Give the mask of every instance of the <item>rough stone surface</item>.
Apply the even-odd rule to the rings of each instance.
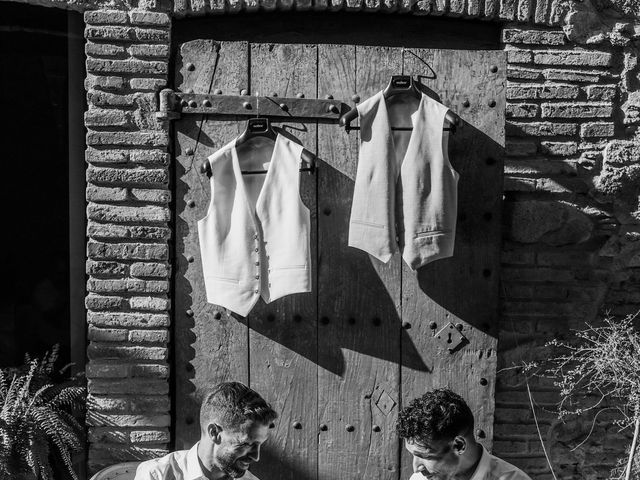
[[[523,243],[533,243],[540,242],[555,246],[585,242],[590,238],[593,227],[592,223],[584,214],[565,204],[557,202],[529,201],[513,202],[509,210],[510,229],[509,233],[510,239]]]

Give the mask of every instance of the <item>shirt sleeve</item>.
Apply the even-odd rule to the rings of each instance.
[[[147,462],[143,462],[138,466],[134,480],[158,480],[152,469],[148,466]]]

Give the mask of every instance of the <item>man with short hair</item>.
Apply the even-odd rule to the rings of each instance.
[[[140,463],[134,480],[218,480],[241,477],[245,480],[258,480],[248,470],[251,464],[259,460],[261,446],[267,439],[271,423],[277,418],[277,414],[271,407],[258,393],[238,382],[228,382],[217,385],[205,397],[200,410],[200,421],[201,439],[189,450],[176,451],[163,457]]]
[[[435,389],[414,400],[400,412],[397,424],[398,435],[405,441],[405,447],[413,456],[413,474],[409,480],[424,480],[424,476],[430,480],[532,480],[524,472],[509,463],[490,454],[474,438],[474,420],[472,412],[462,397],[447,389]]]

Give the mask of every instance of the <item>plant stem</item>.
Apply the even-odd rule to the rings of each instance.
[[[636,417],[635,424],[635,429],[629,456],[626,472],[625,480],[630,480],[633,463],[634,455],[636,448],[640,431],[640,415]]]

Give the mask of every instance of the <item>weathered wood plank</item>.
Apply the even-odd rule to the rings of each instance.
[[[433,74],[427,65],[413,55],[406,55],[405,71],[415,76],[422,75],[422,82],[440,97],[440,101],[462,116],[466,124],[449,138],[450,161],[460,175],[458,187],[458,221],[454,257],[432,262],[415,273],[403,264],[402,293],[402,319],[411,326],[403,340],[402,399],[404,403],[432,388],[449,387],[466,398],[476,417],[476,429],[485,432],[479,439],[490,448],[492,435],[497,336],[498,275],[499,267],[502,184],[502,168],[501,147],[504,143],[504,84],[505,62],[503,52],[451,51],[414,49],[414,53],[429,64],[437,77],[429,79]],[[450,354],[447,345],[433,336],[450,322],[461,328],[470,343]],[[403,449],[401,478],[409,477],[411,471],[411,456]],[[427,364],[429,371],[418,371],[408,366],[417,361],[410,358],[417,355]],[[497,66],[497,72],[491,72],[491,66]],[[492,100],[496,102],[494,107],[489,106]]]
[[[356,478],[398,479],[398,450],[394,427],[398,409],[400,326],[399,314],[400,286],[399,255],[384,265],[363,252],[347,246],[348,227],[357,161],[357,133],[348,134],[331,126],[320,125],[318,134],[321,163],[318,171],[319,193],[319,265],[318,298],[320,322],[318,336],[318,399],[320,429],[319,444],[319,479]],[[319,49],[319,95],[331,94],[336,98],[348,99],[356,92],[363,100],[385,86],[391,74],[400,71],[400,58],[386,48],[321,45]]]
[[[262,461],[251,469],[260,479],[276,478],[286,480],[315,479],[317,468],[317,436],[316,401],[317,381],[316,377],[317,345],[316,282],[313,281],[312,293],[297,294],[281,298],[267,305],[261,299],[247,319],[250,330],[250,360],[251,386],[269,400],[280,415],[268,444],[264,448]],[[271,95],[275,93],[280,97],[294,97],[300,92],[307,98],[316,98],[316,45],[252,44],[251,49],[251,84],[254,95]],[[316,176],[302,173],[301,178],[301,197],[311,214],[312,271],[316,272]],[[280,125],[287,132],[295,137],[311,152],[316,152],[316,124],[288,122]]]
[[[176,124],[176,234],[175,335],[174,339],[176,408],[176,449],[188,448],[199,439],[198,412],[199,407],[198,394],[216,382],[234,380],[248,382],[248,332],[246,327],[228,315],[223,308],[207,303],[202,270],[197,228],[197,220],[205,216],[210,200],[210,190],[208,177],[200,173],[200,165],[211,154],[239,134],[237,121],[208,121],[195,115],[179,120]],[[208,40],[197,40],[181,45],[176,68],[176,87],[184,91],[191,89],[199,93],[207,93],[213,88],[232,90],[248,83],[248,44],[244,42],[216,42]],[[187,148],[194,149],[194,155],[187,155]],[[197,67],[192,71],[186,66],[191,63]],[[194,202],[194,207],[188,206],[190,201]]]

